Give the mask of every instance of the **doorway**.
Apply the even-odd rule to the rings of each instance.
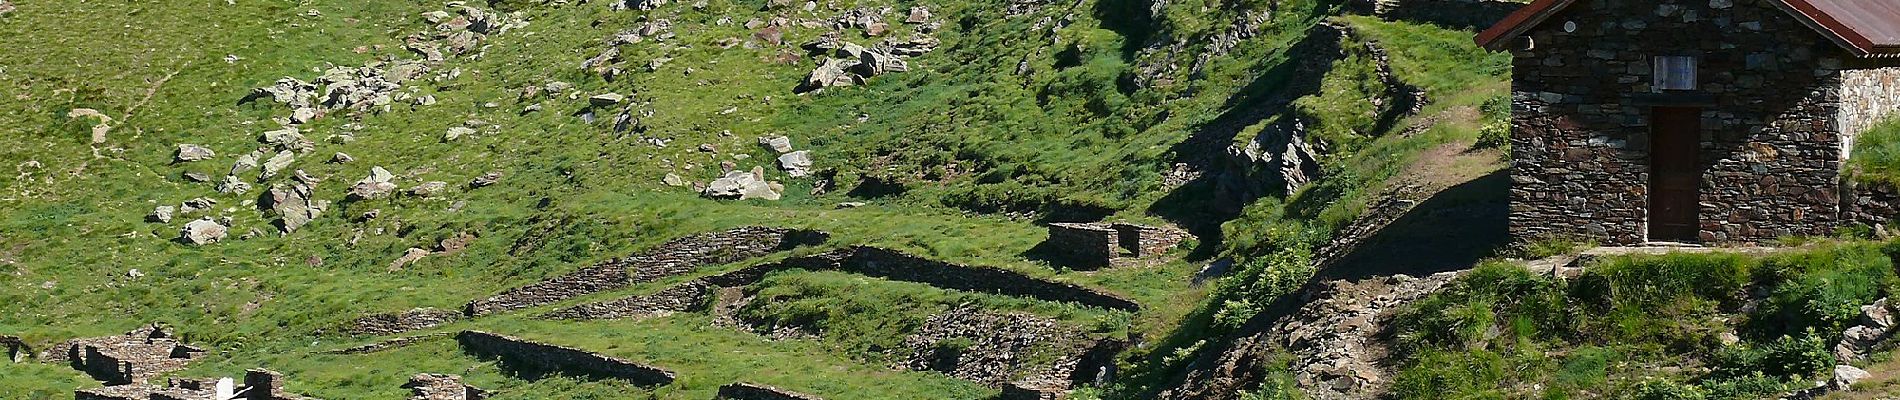
[[[1690,107],[1657,107],[1652,110],[1650,141],[1650,179],[1648,223],[1648,239],[1652,241],[1693,242],[1698,240],[1699,222],[1699,190],[1702,174],[1699,158],[1702,109]]]

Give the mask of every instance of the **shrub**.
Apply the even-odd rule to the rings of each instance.
[[[1749,317],[1749,333],[1760,339],[1800,334],[1808,330],[1831,333],[1839,332],[1859,319],[1859,308],[1879,298],[1893,286],[1895,279],[1892,260],[1882,248],[1869,244],[1849,244],[1832,246],[1813,251],[1778,256],[1765,261],[1755,278],[1762,286],[1770,288],[1768,297]]]
[[[1633,398],[1639,400],[1701,400],[1707,398],[1707,394],[1702,388],[1691,385],[1657,379],[1643,382],[1636,387]]]

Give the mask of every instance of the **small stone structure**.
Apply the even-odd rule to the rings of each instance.
[[[749,383],[740,382],[722,386],[718,391],[715,399],[720,400],[823,400],[819,397],[790,391],[774,387]]]
[[[360,336],[384,335],[426,329],[441,326],[459,320],[462,316],[461,312],[432,308],[417,308],[399,313],[377,314],[363,317],[350,322],[345,331],[350,334]]]
[[[409,382],[401,387],[411,389],[412,393],[410,400],[485,400],[490,394],[486,391],[463,383],[462,377],[454,375],[430,373],[423,373],[412,376]]]
[[[1108,267],[1126,258],[1150,257],[1163,254],[1187,238],[1189,234],[1178,229],[1147,226],[1125,223],[1051,223],[1049,227],[1049,238],[1045,246],[1070,267],[1082,269],[1096,269]]]
[[[600,379],[617,379],[643,386],[657,386],[669,384],[674,380],[674,373],[663,369],[604,355],[571,348],[536,342],[525,339],[479,331],[463,331],[457,335],[457,339],[466,351],[483,356],[497,358],[517,369],[552,371]]]
[[[192,379],[172,378],[163,387],[141,384],[130,384],[75,391],[75,400],[219,400],[216,387],[218,379]],[[283,389],[283,379],[280,373],[263,369],[252,369],[247,372],[241,385],[232,385],[236,396],[227,400],[317,400],[312,398],[286,393]]]
[[[1001,393],[996,399],[1001,400],[1062,400],[1067,398],[1068,391],[1065,384],[1054,384],[1047,382],[1032,382],[1021,381],[1010,383],[1004,386]]]
[[[64,362],[109,385],[144,384],[148,378],[183,369],[191,360],[202,354],[204,350],[184,344],[175,339],[169,328],[159,324],[150,324],[122,335],[70,340],[47,350],[40,358],[44,361],[53,363]]]
[[[17,363],[25,360],[25,358],[33,354],[32,349],[21,338],[13,336],[0,335],[0,347],[5,348],[7,360]]]
[[[1891,208],[1858,203],[1841,175],[1857,135],[1900,105],[1900,43],[1877,43],[1894,37],[1865,34],[1900,19],[1900,12],[1890,7],[1852,11],[1868,2],[1797,0],[1742,0],[1659,2],[1651,0],[1538,0],[1477,37],[1480,44],[1513,54],[1513,109],[1510,230],[1516,238],[1565,237],[1621,246],[1656,241],[1721,243],[1766,242],[1793,235],[1823,235]],[[1844,39],[1862,35],[1877,42]]]
[[[640,319],[664,316],[674,313],[691,311],[703,308],[712,297],[714,287],[702,282],[694,281],[671,287],[652,294],[626,297],[621,299],[607,302],[586,304],[557,310],[540,316],[545,319],[590,320],[636,318]]]
[[[649,282],[672,276],[689,273],[701,266],[723,264],[754,258],[804,245],[823,244],[829,236],[815,231],[760,227],[747,227],[721,232],[691,236],[673,240],[630,257],[611,260],[565,275],[506,291],[495,296],[470,302],[464,312],[472,317],[554,303],[583,295],[622,288],[633,284]]]
[[[899,367],[919,371],[939,371],[951,376],[993,387],[1011,387],[1034,388],[1044,392],[1063,393],[1074,384],[1104,381],[1113,369],[1112,355],[1123,347],[1120,341],[1090,339],[1082,332],[1045,317],[1021,313],[995,313],[969,308],[958,308],[930,317],[923,326],[905,340],[903,347],[910,352]]]

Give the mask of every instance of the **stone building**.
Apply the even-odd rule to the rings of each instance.
[[[1761,242],[1792,235],[1822,235],[1861,218],[1854,203],[1856,189],[1841,175],[1856,135],[1900,106],[1900,3],[1892,0],[1536,0],[1476,37],[1480,45],[1514,55],[1510,231],[1519,238],[1562,236],[1615,244],[1655,242]]]
[[[1082,270],[1091,270],[1109,267],[1121,260],[1156,256],[1165,253],[1188,237],[1187,233],[1178,229],[1122,223],[1050,223],[1047,247],[1055,256],[1070,267]]]

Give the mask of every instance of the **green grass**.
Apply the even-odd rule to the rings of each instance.
[[[1858,307],[1893,292],[1893,268],[1889,243],[1833,242],[1770,257],[1712,254],[1613,257],[1588,265],[1583,276],[1568,281],[1539,276],[1509,262],[1490,262],[1463,276],[1441,292],[1411,305],[1397,315],[1393,326],[1401,368],[1394,387],[1397,398],[1601,398],[1625,389],[1641,398],[1755,398],[1805,386],[1806,380],[1835,362],[1829,348],[1850,320],[1858,320]],[[1750,290],[1767,294],[1756,309],[1744,311]],[[1724,332],[1736,332],[1744,341],[1724,346],[1718,338]]]
[[[1854,145],[1848,162],[1849,176],[1861,182],[1893,184],[1900,183],[1900,119],[1889,118],[1878,123],[1862,132],[1854,138]]]

